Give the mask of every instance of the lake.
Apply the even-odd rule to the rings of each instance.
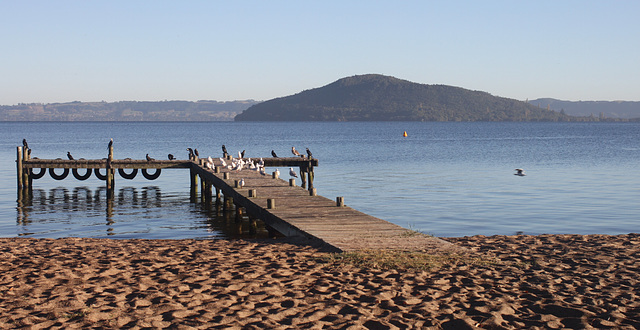
[[[319,195],[332,199],[343,195],[348,206],[407,228],[438,236],[563,233],[588,234],[618,234],[640,231],[640,123],[541,123],[367,122],[327,123],[317,122],[242,123],[228,122],[194,123],[157,122],[153,123],[125,122],[2,122],[0,128],[0,236],[148,238],[211,238],[254,237],[265,234],[262,227],[257,234],[238,233],[238,224],[201,203],[189,201],[189,172],[185,170],[164,170],[158,180],[148,181],[139,175],[133,180],[125,180],[116,175],[116,197],[109,205],[102,188],[104,184],[93,176],[84,182],[69,178],[56,182],[48,174],[34,182],[34,195],[32,204],[21,206],[16,202],[16,148],[25,137],[33,151],[32,158],[65,158],[68,150],[77,158],[105,158],[110,137],[114,139],[115,158],[144,159],[146,153],[159,160],[171,153],[182,159],[187,159],[187,147],[198,148],[201,156],[220,157],[222,143],[233,154],[246,149],[246,157],[269,157],[272,149],[282,156],[290,156],[291,145],[302,151],[308,146],[319,160],[314,183]],[[515,168],[524,168],[526,176],[514,176]]]

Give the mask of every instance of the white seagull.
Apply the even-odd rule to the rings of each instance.
[[[275,173],[277,178],[278,177],[280,176],[280,172],[277,168],[274,173]]]
[[[514,175],[521,176],[525,176],[524,171],[525,170],[521,169],[517,168],[519,169],[515,169],[516,173],[514,173]]]
[[[219,158],[219,159],[221,162],[222,167],[226,167],[227,165],[224,159],[223,158]]]
[[[290,167],[290,173],[289,171],[290,176],[297,178],[299,177],[297,175],[293,168]]]

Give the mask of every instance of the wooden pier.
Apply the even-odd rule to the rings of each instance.
[[[218,158],[214,159],[214,168],[209,167],[205,159],[194,158],[187,160],[147,160],[113,159],[113,150],[110,145],[108,158],[99,160],[32,159],[22,146],[17,148],[18,196],[32,188],[32,181],[43,176],[46,169],[56,179],[62,180],[71,169],[75,178],[82,180],[88,178],[92,171],[100,178],[106,181],[108,195],[113,196],[113,191],[116,171],[125,178],[132,179],[139,169],[147,179],[156,179],[163,169],[190,169],[191,193],[194,197],[199,189],[202,199],[222,204],[225,210],[235,210],[237,218],[244,213],[252,220],[260,219],[270,228],[286,236],[300,239],[304,242],[335,251],[349,251],[371,249],[383,249],[442,252],[456,250],[455,246],[437,238],[412,231],[378,218],[368,215],[346,206],[344,198],[338,197],[334,200],[317,195],[313,182],[313,168],[318,165],[318,159],[301,157],[279,158],[263,158],[264,167],[298,167],[303,186],[297,186],[294,179],[284,180],[275,171],[263,174],[249,169],[233,170],[223,166]],[[56,174],[54,169],[63,169],[63,174]],[[80,169],[85,169],[87,173],[78,173]],[[105,174],[100,174],[100,169],[105,169]],[[290,177],[288,172],[280,175]],[[36,174],[35,169],[41,169]],[[155,172],[149,173],[152,168]]]

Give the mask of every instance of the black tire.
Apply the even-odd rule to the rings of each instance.
[[[47,169],[45,168],[40,168],[40,172],[36,174],[33,170],[35,169],[31,169],[31,178],[34,179],[39,179],[43,177],[47,171]]]
[[[78,169],[74,169],[76,168],[72,169],[72,173],[75,178],[81,181],[87,180],[91,175],[92,173],[92,169],[88,168],[87,167],[86,172],[83,176],[78,173]]]
[[[107,171],[105,175],[100,174],[100,168],[96,168],[95,170],[94,168],[94,173],[96,177],[100,180],[104,180],[103,181],[107,179],[107,175],[108,173]]]
[[[56,180],[61,180],[65,179],[68,175],[69,174],[69,170],[68,168],[64,168],[63,172],[61,175],[57,175],[55,172],[55,168],[49,168],[49,173],[52,178]]]
[[[138,169],[133,169],[133,171],[129,174],[128,174],[123,170],[125,169],[118,169],[118,172],[121,177],[128,180],[131,180],[135,178],[138,172]]]
[[[157,179],[160,175],[161,174],[161,170],[159,167],[154,174],[148,174],[147,169],[142,169],[142,174],[145,178],[149,180],[153,180]]]

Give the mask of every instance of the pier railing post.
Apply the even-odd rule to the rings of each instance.
[[[107,174],[106,181],[106,185],[108,198],[110,198],[114,196],[114,187],[115,171],[112,166],[113,156],[113,150],[114,150],[112,145],[109,145],[108,152],[107,162],[106,167],[106,176]]]
[[[17,185],[19,190],[23,188],[24,187],[23,178],[23,148],[20,146],[18,146],[17,149],[16,163],[17,173]]]

